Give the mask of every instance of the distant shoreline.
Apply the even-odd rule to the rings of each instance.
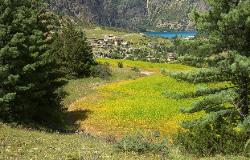
[[[161,32],[157,31],[149,31],[147,32],[143,32],[143,34],[148,36],[155,37],[170,38],[180,37],[185,38],[192,38],[196,36],[197,35],[197,31],[165,31]]]

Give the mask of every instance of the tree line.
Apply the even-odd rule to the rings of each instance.
[[[60,104],[61,100],[64,95],[60,88],[66,83],[69,78],[89,76],[91,67],[97,65],[93,58],[92,50],[87,41],[83,31],[72,19],[58,16],[46,8],[46,5],[40,0],[0,0],[0,90],[0,120],[10,122],[15,122],[26,123],[33,122],[45,125],[50,125],[62,122],[61,116],[62,108]]]
[[[181,56],[181,62],[186,64],[193,65],[200,68],[194,71],[186,73],[175,73],[171,75],[175,78],[193,83],[215,83],[220,84],[213,87],[201,87],[195,92],[180,95],[176,94],[169,94],[173,97],[178,99],[187,98],[200,98],[188,108],[183,108],[182,113],[193,113],[202,112],[204,116],[194,121],[183,122],[183,127],[190,132],[180,133],[177,137],[177,142],[181,143],[189,152],[201,155],[222,154],[232,154],[245,153],[250,157],[250,147],[249,143],[250,139],[250,73],[250,0],[225,0],[221,1],[215,0],[209,0],[210,9],[205,12],[193,11],[192,16],[199,34],[197,36],[195,40],[185,41],[176,40],[176,50]]]

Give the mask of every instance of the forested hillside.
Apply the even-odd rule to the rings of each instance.
[[[45,0],[48,2],[51,9],[55,10],[61,14],[65,14],[69,15],[74,16],[86,22],[107,26],[125,28],[137,30],[151,29],[152,30],[188,30],[193,29],[192,23],[189,20],[188,15],[194,7],[203,10],[207,8],[207,7],[203,0],[141,0],[75,0]]]

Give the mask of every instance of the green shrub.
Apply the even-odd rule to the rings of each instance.
[[[166,69],[165,68],[161,68],[160,70],[161,74],[166,75],[167,73]]]
[[[99,77],[103,79],[107,79],[111,77],[112,73],[111,75],[111,71],[109,67],[109,64],[105,63],[103,64],[99,64],[95,66],[92,66],[91,69],[91,75],[94,77]]]
[[[217,154],[242,154],[246,153],[249,157],[248,151],[247,140],[248,140],[250,136],[245,132],[237,131],[237,129],[230,127],[223,122],[220,123],[222,124],[208,124],[203,126],[199,125],[190,129],[189,131],[184,132],[180,132],[176,135],[175,140],[174,140],[176,144],[180,144],[187,152],[201,156],[211,156]]]
[[[115,59],[123,59],[124,58],[123,54],[122,54],[118,52],[114,52],[116,51],[110,53],[110,58]]]
[[[59,71],[61,71],[68,78],[83,77],[90,76],[90,67],[96,64],[94,60],[91,46],[90,46],[84,33],[82,30],[78,29],[77,25],[73,23],[70,19],[64,18],[66,19],[62,19],[62,26],[60,32],[56,33],[54,42],[52,44],[52,49],[51,54],[54,58],[57,64],[60,66]]]
[[[119,68],[123,68],[123,63],[122,62],[118,62],[118,66]]]
[[[135,134],[137,135],[132,135],[124,137],[121,141],[117,142],[114,146],[115,150],[119,152],[135,152],[140,154],[147,153],[160,153],[164,155],[167,155],[168,153],[167,142],[168,141],[164,140],[160,142],[155,142],[157,137],[156,136],[152,138],[147,138],[140,134]]]
[[[250,157],[250,139],[247,139],[249,140],[245,143],[244,150],[244,154],[249,157]]]

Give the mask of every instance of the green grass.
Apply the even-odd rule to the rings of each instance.
[[[118,61],[119,62],[122,62],[125,68],[126,67],[137,67],[143,70],[151,71],[159,73],[162,68],[163,68],[167,71],[185,71],[194,69],[194,68],[184,65],[178,64],[160,63],[155,63],[139,61],[126,60],[122,60],[106,59],[97,59],[98,62],[102,63],[107,62],[111,64],[113,66],[117,66]]]
[[[95,92],[97,87],[108,83],[124,80],[133,79],[140,77],[140,74],[136,72],[126,68],[123,68],[111,67],[112,77],[108,79],[94,78],[95,77],[76,79],[71,80],[64,86],[63,90],[66,92],[66,96],[63,100],[63,105],[66,107],[70,107],[68,106],[77,100],[90,94]]]
[[[191,70],[194,68],[178,64],[169,64],[153,63],[136,61],[122,60],[123,64],[126,69],[134,66],[138,67],[142,70],[151,71],[152,75],[135,79],[124,80],[103,85],[96,88],[96,92],[89,95],[71,105],[70,110],[76,110],[87,111],[89,112],[88,117],[83,121],[79,121],[77,122],[80,127],[90,133],[99,136],[107,136],[112,135],[119,138],[129,133],[134,133],[138,131],[147,133],[155,131],[160,131],[165,136],[171,137],[174,134],[180,129],[180,121],[197,118],[200,114],[190,115],[181,114],[179,110],[184,107],[189,107],[192,102],[194,102],[194,99],[178,100],[172,99],[165,96],[163,92],[173,92],[184,93],[194,91],[198,86],[184,82],[180,82],[168,76],[164,76],[160,74],[160,69],[163,68],[168,71],[184,71]],[[121,60],[103,59],[98,59],[98,61],[102,63],[107,62],[111,64],[111,66],[117,66],[117,63]],[[100,119],[103,119],[102,123],[100,123]]]
[[[149,154],[147,155],[141,155],[122,153],[115,153],[111,145],[101,140],[96,139],[85,135],[78,135],[74,134],[66,135],[55,133],[49,133],[36,131],[32,131],[27,129],[22,129],[12,128],[4,124],[0,124],[0,160],[24,160],[28,159],[39,160],[60,160],[74,160],[87,159],[85,160],[94,159],[108,159],[106,160],[115,159],[113,160],[119,159],[123,157],[127,159],[160,159],[158,155]]]
[[[35,160],[86,160],[94,159],[113,160],[123,159],[130,160],[159,160],[164,158],[160,155],[158,155],[149,153],[141,155],[129,152],[125,153],[119,153],[115,152],[112,145],[100,139],[98,139],[84,135],[68,134],[50,133],[37,131],[33,131],[28,129],[20,128],[12,128],[4,124],[0,124],[0,160],[26,160],[30,159]],[[178,160],[192,160],[197,158],[192,155],[185,154],[175,147],[171,147],[170,152],[169,159]],[[215,157],[201,158],[207,160],[246,160],[248,159],[240,156],[221,156],[219,155]]]
[[[128,134],[139,129],[149,133],[153,130],[160,130],[168,132],[167,130],[174,132],[177,122],[184,118],[190,117],[181,115],[178,110],[181,105],[187,106],[193,100],[186,100],[181,102],[169,99],[162,94],[165,91],[169,91],[188,92],[196,88],[196,86],[177,81],[169,77],[160,74],[160,68],[165,68],[170,71],[190,70],[190,67],[174,64],[154,64],[143,62],[123,61],[125,68],[116,68],[118,62],[114,60],[98,60],[102,62],[106,61],[111,62],[113,75],[109,80],[104,80],[97,78],[87,78],[72,80],[65,86],[64,90],[68,92],[68,96],[66,96],[63,103],[68,107],[73,103],[70,108],[74,109],[75,105],[79,104],[82,111],[87,108],[89,113],[83,112],[77,112],[79,110],[71,110],[72,112],[76,111],[78,116],[82,116],[82,119],[78,117],[73,117],[82,125],[88,126],[85,131],[96,131],[96,134],[104,135],[106,132],[111,137],[124,131]],[[170,154],[168,158],[162,156],[157,154],[148,153],[140,155],[131,152],[119,153],[115,152],[113,146],[105,141],[105,139],[92,137],[85,135],[51,133],[32,130],[18,127],[14,128],[0,123],[0,160],[29,159],[39,160],[64,159],[76,160],[85,159],[109,159],[146,160],[170,159],[177,160],[191,160],[195,159],[214,160],[247,160],[247,158],[239,156],[228,156],[218,155],[214,157],[199,158],[181,151],[176,146],[168,146],[170,149]],[[129,67],[138,65],[143,70],[150,70],[156,72],[152,75],[147,77],[141,77],[138,72],[131,71]]]
[[[130,68],[134,66],[138,67],[143,71],[151,71],[152,75],[138,78],[136,79],[125,80],[109,83],[96,88],[96,92],[89,95],[71,105],[70,110],[89,111],[88,117],[82,121],[78,121],[77,124],[85,131],[93,135],[106,137],[110,135],[120,138],[127,134],[131,133],[142,132],[146,134],[159,130],[162,136],[166,136],[171,140],[173,135],[179,130],[181,129],[180,124],[182,121],[195,119],[204,113],[190,114],[184,114],[180,112],[180,109],[188,107],[198,99],[191,98],[178,100],[168,97],[163,93],[190,93],[201,87],[211,87],[218,84],[199,84],[195,85],[186,82],[182,82],[168,76],[160,74],[160,70],[163,68],[168,72],[182,71],[184,72],[196,69],[194,68],[178,64],[155,63],[136,61],[104,59],[98,59],[99,62],[103,63],[108,62],[112,66],[116,67],[118,62],[122,62],[125,68]],[[99,122],[101,118],[102,123]]]

